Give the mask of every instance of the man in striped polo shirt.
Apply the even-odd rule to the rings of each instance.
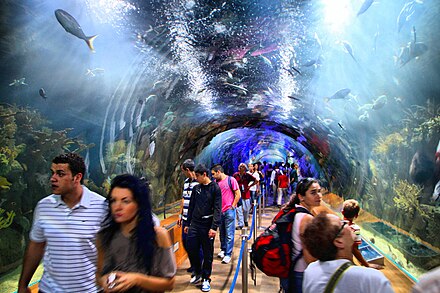
[[[194,161],[191,159],[187,159],[181,164],[181,169],[184,174],[186,178],[184,182],[184,186],[183,190],[181,206],[179,215],[179,219],[177,223],[179,227],[182,226],[182,242],[185,249],[188,252],[186,243],[187,233],[184,232],[185,228],[189,225],[187,221],[187,217],[191,196],[192,191],[195,185],[199,184],[196,179],[196,176],[194,171],[195,165]],[[192,273],[193,269],[192,270],[192,263],[191,266],[187,271]]]
[[[39,287],[39,292],[95,292],[99,291],[95,281],[97,254],[95,243],[96,235],[100,228],[107,212],[107,206],[105,198],[91,191],[82,185],[85,172],[84,160],[79,155],[72,153],[60,155],[53,159],[51,167],[52,174],[50,181],[53,193],[39,201],[34,212],[34,218],[30,235],[30,240],[24,257],[23,266],[19,282],[18,292],[30,292],[27,287],[42,258],[44,262],[44,272]]]

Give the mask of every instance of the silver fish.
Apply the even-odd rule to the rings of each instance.
[[[353,49],[351,45],[348,41],[341,41],[341,43],[343,46],[345,50],[352,58],[357,64],[358,62],[354,56]]]
[[[16,80],[15,78],[13,82],[8,85],[10,86],[14,86],[27,85],[27,83],[25,83],[25,78],[21,78],[17,80],[17,78]]]
[[[365,0],[362,5],[358,12],[357,11],[357,16],[358,16],[366,12],[372,4],[373,4],[374,0]]]
[[[61,9],[58,9],[55,11],[55,15],[58,21],[65,30],[69,33],[75,36],[80,39],[84,40],[87,44],[91,51],[94,52],[93,42],[97,35],[91,36],[86,36],[83,31],[81,27],[74,17],[65,11]]]
[[[340,90],[339,90],[330,97],[326,97],[325,99],[328,103],[329,100],[340,99],[346,99],[349,94],[350,94],[351,90],[347,88],[345,88]]]

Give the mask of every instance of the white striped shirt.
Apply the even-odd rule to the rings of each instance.
[[[187,221],[188,210],[190,202],[191,196],[192,191],[194,187],[195,186],[199,184],[195,179],[190,178],[186,178],[184,183],[184,187],[182,197],[184,201],[183,205],[182,218],[185,221]]]
[[[53,194],[46,197],[39,201],[34,212],[34,218],[30,235],[30,239],[35,242],[46,242],[44,258],[44,272],[38,288],[45,292],[98,292],[95,280],[97,253],[95,242],[97,233],[100,229],[108,210],[108,205],[103,197],[82,186],[83,192],[80,202],[71,209],[61,200],[61,196]]]

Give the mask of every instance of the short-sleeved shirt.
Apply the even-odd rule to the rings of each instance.
[[[250,174],[257,180],[255,181],[260,181],[260,178],[259,173],[260,172],[256,171],[253,173],[248,173]],[[254,186],[250,187],[250,191],[257,191],[257,185],[252,185]]]
[[[394,292],[388,279],[378,270],[372,268],[368,268],[360,266],[350,266],[341,276],[333,292],[336,293],[390,293]],[[308,293],[323,292],[327,284],[331,277],[342,264],[349,261],[345,259],[336,259],[338,260],[324,261],[316,261],[309,264],[304,273],[303,286],[303,292]]]
[[[34,214],[34,218],[30,235],[30,239],[35,242],[46,242],[44,258],[44,272],[38,288],[45,292],[98,292],[95,280],[97,253],[95,243],[97,233],[101,228],[103,220],[107,214],[108,206],[103,197],[82,186],[83,192],[80,202],[72,208],[68,207],[62,200],[60,195],[51,194],[38,202]]]
[[[182,219],[185,221],[187,221],[188,210],[190,202],[191,196],[192,191],[195,185],[200,184],[195,180],[197,179],[187,178],[184,183],[184,187],[182,196],[184,203],[183,201],[183,206]]]
[[[279,188],[288,188],[289,179],[288,178],[285,174],[281,174],[280,176],[279,174],[278,180]]]
[[[217,182],[221,190],[222,196],[222,213],[230,209],[235,198],[235,195],[233,191],[234,189],[234,191],[239,189],[239,187],[238,183],[234,177],[227,176],[226,178],[218,182]],[[228,177],[230,177],[230,180],[232,188],[229,186]]]
[[[357,224],[353,223],[352,223],[349,225],[352,230],[354,235],[355,235],[354,243],[358,245],[360,245],[362,242],[361,234],[360,232],[360,228]]]
[[[250,192],[248,187],[251,183],[251,182],[255,181],[255,179],[251,174],[247,173],[245,173],[241,174],[240,172],[236,172],[233,176],[237,181],[240,187],[242,200],[243,199],[249,199],[250,197]]]
[[[174,277],[177,270],[175,258],[173,250],[173,246],[167,247],[160,247],[155,244],[150,268],[148,269],[141,263],[136,251],[136,237],[127,237],[122,234],[121,231],[116,231],[108,247],[104,252],[103,274],[111,273],[111,271],[134,272],[140,273],[152,276],[170,278]],[[129,293],[141,293],[149,292],[138,287],[134,287],[124,292]]]

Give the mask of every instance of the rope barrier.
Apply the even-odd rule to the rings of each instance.
[[[258,200],[258,204],[253,206],[253,214],[251,227],[249,235],[242,235],[242,242],[239,257],[237,263],[236,269],[232,283],[230,288],[229,293],[232,293],[234,290],[238,276],[243,256],[245,245],[247,241],[251,239],[253,230],[254,230],[254,226],[256,222],[256,216],[257,206],[259,206],[261,197],[259,197]],[[248,268],[244,268],[242,269],[246,269]]]

